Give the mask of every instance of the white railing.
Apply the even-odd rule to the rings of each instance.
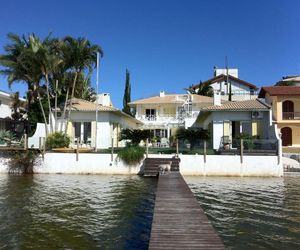
[[[199,114],[200,111],[193,111],[191,112],[185,112],[182,114],[178,114],[170,115],[172,114],[154,115],[148,115],[136,116],[136,120],[137,119],[143,122],[181,122],[186,118],[196,118]]]

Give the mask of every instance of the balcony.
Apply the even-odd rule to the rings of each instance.
[[[285,120],[300,120],[300,112],[283,112],[282,115],[282,119]]]

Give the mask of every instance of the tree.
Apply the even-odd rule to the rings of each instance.
[[[232,101],[232,86],[231,82],[227,83],[229,84],[229,90],[228,101]]]
[[[119,140],[130,140],[132,144],[137,145],[143,140],[145,140],[150,137],[150,131],[148,130],[139,130],[123,129],[121,132]]]
[[[21,101],[19,96],[19,92],[17,92],[10,95],[10,106],[12,110],[12,118],[17,121],[21,120],[23,117],[22,113],[20,111],[21,108],[25,107],[26,104],[22,101]]]
[[[101,48],[97,45],[92,45],[88,40],[84,38],[79,38],[75,39],[72,37],[68,36],[64,38],[63,57],[67,68],[74,72],[74,77],[72,86],[71,91],[71,97],[69,103],[67,120],[65,128],[65,134],[68,127],[68,122],[70,117],[72,106],[72,100],[74,97],[75,89],[77,81],[78,75],[86,70],[91,73],[97,62],[97,54],[98,52],[102,58],[103,52]],[[68,94],[67,94],[64,108],[63,117],[65,117],[66,107],[68,100]]]
[[[131,112],[130,106],[127,104],[131,102],[131,90],[130,77],[130,73],[127,68],[126,70],[126,74],[125,87],[123,99],[123,107],[122,111],[130,115],[131,116],[133,116]]]
[[[188,129],[183,128],[179,128],[176,133],[176,138],[182,140],[186,140],[191,144],[190,149],[193,149],[195,145],[198,140],[205,140],[209,139],[209,133],[208,131],[201,128],[199,129],[188,128]]]
[[[39,103],[45,125],[46,134],[48,134],[47,120],[44,108],[42,104],[42,94],[43,92],[40,83],[42,78],[42,74],[41,70],[40,65],[36,63],[36,58],[32,52],[34,47],[29,37],[24,36],[20,37],[17,35],[9,32],[8,37],[10,43],[5,46],[4,47],[5,54],[0,56],[0,65],[5,69],[1,69],[0,73],[7,77],[8,81],[9,87],[16,82],[26,82],[28,90],[27,93],[28,111],[30,111],[32,104],[36,99]]]
[[[197,93],[199,95],[207,96],[209,97],[213,97],[214,93],[213,88],[209,85],[207,84],[203,84],[200,80],[199,87]]]
[[[203,84],[202,81],[200,81],[198,87],[198,88],[192,85],[190,86],[189,87],[187,90],[190,94],[194,94],[206,96],[213,97],[214,93],[213,89],[210,85],[206,84]]]

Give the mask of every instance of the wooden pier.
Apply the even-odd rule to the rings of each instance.
[[[159,176],[152,226],[151,235],[149,245],[149,250],[160,249],[223,249],[225,248],[221,240],[202,209],[188,186],[179,172],[170,172],[170,173]]]

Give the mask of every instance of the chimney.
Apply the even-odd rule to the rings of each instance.
[[[213,104],[217,106],[221,106],[221,96],[220,91],[214,91]]]
[[[160,91],[160,92],[159,96],[162,97],[166,96],[165,95],[165,91]]]
[[[102,105],[103,106],[112,106],[111,102],[110,95],[109,93],[100,93],[102,94],[98,94],[98,104]]]

